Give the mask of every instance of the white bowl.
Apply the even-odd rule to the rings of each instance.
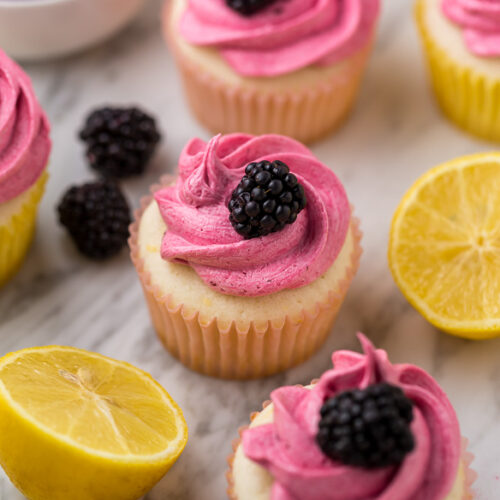
[[[57,57],[76,52],[101,42],[123,28],[138,12],[146,0],[0,0],[0,47],[12,57],[22,60],[37,60]]]

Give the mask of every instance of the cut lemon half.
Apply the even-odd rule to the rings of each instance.
[[[389,264],[395,280],[402,292],[413,306],[436,327],[453,334],[472,339],[484,339],[498,336],[500,332],[500,154],[492,153],[464,157],[432,169],[418,180],[405,195],[398,208],[393,219],[389,247]]]
[[[0,463],[16,487],[30,500],[135,500],[152,488],[170,468],[185,447],[187,439],[187,427],[180,409],[163,388],[146,373],[128,364],[93,353],[69,347],[51,346],[22,350],[5,356],[0,361]]]

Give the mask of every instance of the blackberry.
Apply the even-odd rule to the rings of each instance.
[[[327,400],[322,407],[317,442],[323,453],[332,459],[348,465],[370,468],[383,467],[400,464],[406,455],[414,449],[415,443],[410,427],[413,417],[413,403],[407,398],[399,387],[385,383],[370,386],[364,390],[356,389],[343,392]]]
[[[303,186],[298,182],[297,178],[283,162],[278,160],[273,162],[265,161],[250,163],[245,170],[245,175],[233,192],[228,205],[230,212],[229,219],[235,230],[247,239],[263,236],[282,230],[287,224],[292,224],[297,219],[297,215],[306,207],[307,202]]]
[[[86,144],[86,155],[91,167],[105,177],[114,178],[123,178],[141,174],[150,160],[161,137],[157,129],[155,121],[152,117],[137,108],[116,108],[106,107],[94,111],[89,115],[79,136]]]
[[[249,16],[255,13],[276,2],[276,0],[226,0],[226,4],[232,9],[241,14],[245,16]]]
[[[130,209],[124,196],[116,184],[108,180],[97,181],[79,186],[73,186],[64,195],[58,207],[59,218],[62,225],[66,227],[80,252],[89,257],[97,260],[108,258],[118,253],[126,244],[129,233],[128,227],[131,221]]]

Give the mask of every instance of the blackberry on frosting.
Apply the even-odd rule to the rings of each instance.
[[[248,239],[264,236],[281,230],[288,224],[294,223],[298,215],[306,206],[307,202],[304,188],[286,164],[278,160],[272,162],[264,160],[259,162],[250,163],[245,170],[245,175],[233,192],[228,205],[230,212],[229,219],[235,230],[241,235]]]
[[[254,14],[272,4],[276,2],[276,0],[226,0],[226,5],[240,14],[247,16]]]
[[[385,382],[365,388],[345,391],[327,400],[322,407],[317,442],[323,453],[333,460],[339,461],[347,465],[371,468],[383,467],[400,464],[408,453],[414,449],[415,443],[410,427],[413,417],[413,404],[398,387]]]

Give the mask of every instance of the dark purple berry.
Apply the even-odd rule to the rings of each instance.
[[[287,165],[282,162],[278,160],[274,162],[273,173],[274,176],[278,178],[283,180],[288,173],[289,173],[289,169]]]
[[[253,179],[246,177],[244,177],[241,182],[241,186],[245,192],[246,191],[250,190],[255,186],[255,182]]]
[[[283,190],[283,184],[281,180],[277,179],[274,179],[269,182],[268,186],[270,191],[272,195],[276,196],[280,194]]]
[[[155,120],[150,116],[137,108],[116,108],[106,107],[93,111],[87,118],[84,126],[79,135],[86,144],[86,155],[91,167],[105,177],[114,178],[122,178],[142,174],[154,152],[161,137],[157,129]]]
[[[245,16],[249,16],[254,14],[268,6],[276,2],[276,0],[226,0],[226,5],[240,14]]]
[[[232,215],[233,217],[236,222],[245,222],[248,218],[243,207],[238,207],[232,211]]]
[[[292,192],[288,191],[284,191],[279,197],[279,199],[280,203],[287,204],[291,204],[293,201],[293,196]]]
[[[340,393],[326,401],[321,409],[321,417],[316,440],[323,453],[333,460],[349,465],[368,468],[386,467],[400,464],[415,447],[415,442],[410,426],[413,419],[413,404],[399,387],[386,383],[381,383],[362,389],[354,389]]]
[[[250,217],[254,217],[258,216],[260,212],[260,208],[258,203],[254,201],[250,201],[245,207],[245,213]]]
[[[59,218],[62,225],[65,226],[80,252],[93,259],[105,259],[118,253],[126,244],[129,234],[128,227],[131,221],[130,211],[127,201],[116,184],[110,181],[105,180],[72,187],[64,195],[58,207]]]
[[[286,222],[288,221],[291,214],[291,210],[289,206],[287,205],[281,205],[276,209],[276,213],[275,215],[278,222]]]
[[[256,165],[256,163],[249,163],[245,169],[246,176],[247,175],[251,175],[251,173],[253,169]]]
[[[262,207],[264,212],[270,214],[271,214],[275,211],[277,204],[275,200],[273,199],[267,199],[267,200],[263,202]]]
[[[276,220],[270,215],[265,215],[261,218],[260,223],[260,225],[266,230],[271,230],[276,224]]]
[[[263,201],[266,197],[266,194],[264,189],[260,187],[256,187],[251,191],[251,195],[252,199],[258,202],[259,202]]]
[[[294,188],[298,183],[298,181],[295,175],[293,174],[289,174],[285,176],[284,180],[288,187],[290,188]]]
[[[265,235],[282,230],[286,225],[294,223],[299,213],[306,204],[305,192],[302,186],[298,183],[297,179],[283,162],[278,160],[273,162],[265,161],[250,163],[245,169],[246,174],[234,190],[228,205],[230,213],[230,222],[238,233],[248,239]],[[290,179],[291,174],[293,187],[287,184],[286,179]]]
[[[259,172],[255,177],[255,181],[258,185],[263,186],[267,186],[270,181],[271,181],[272,177],[271,173],[268,171],[262,170],[264,171]]]

